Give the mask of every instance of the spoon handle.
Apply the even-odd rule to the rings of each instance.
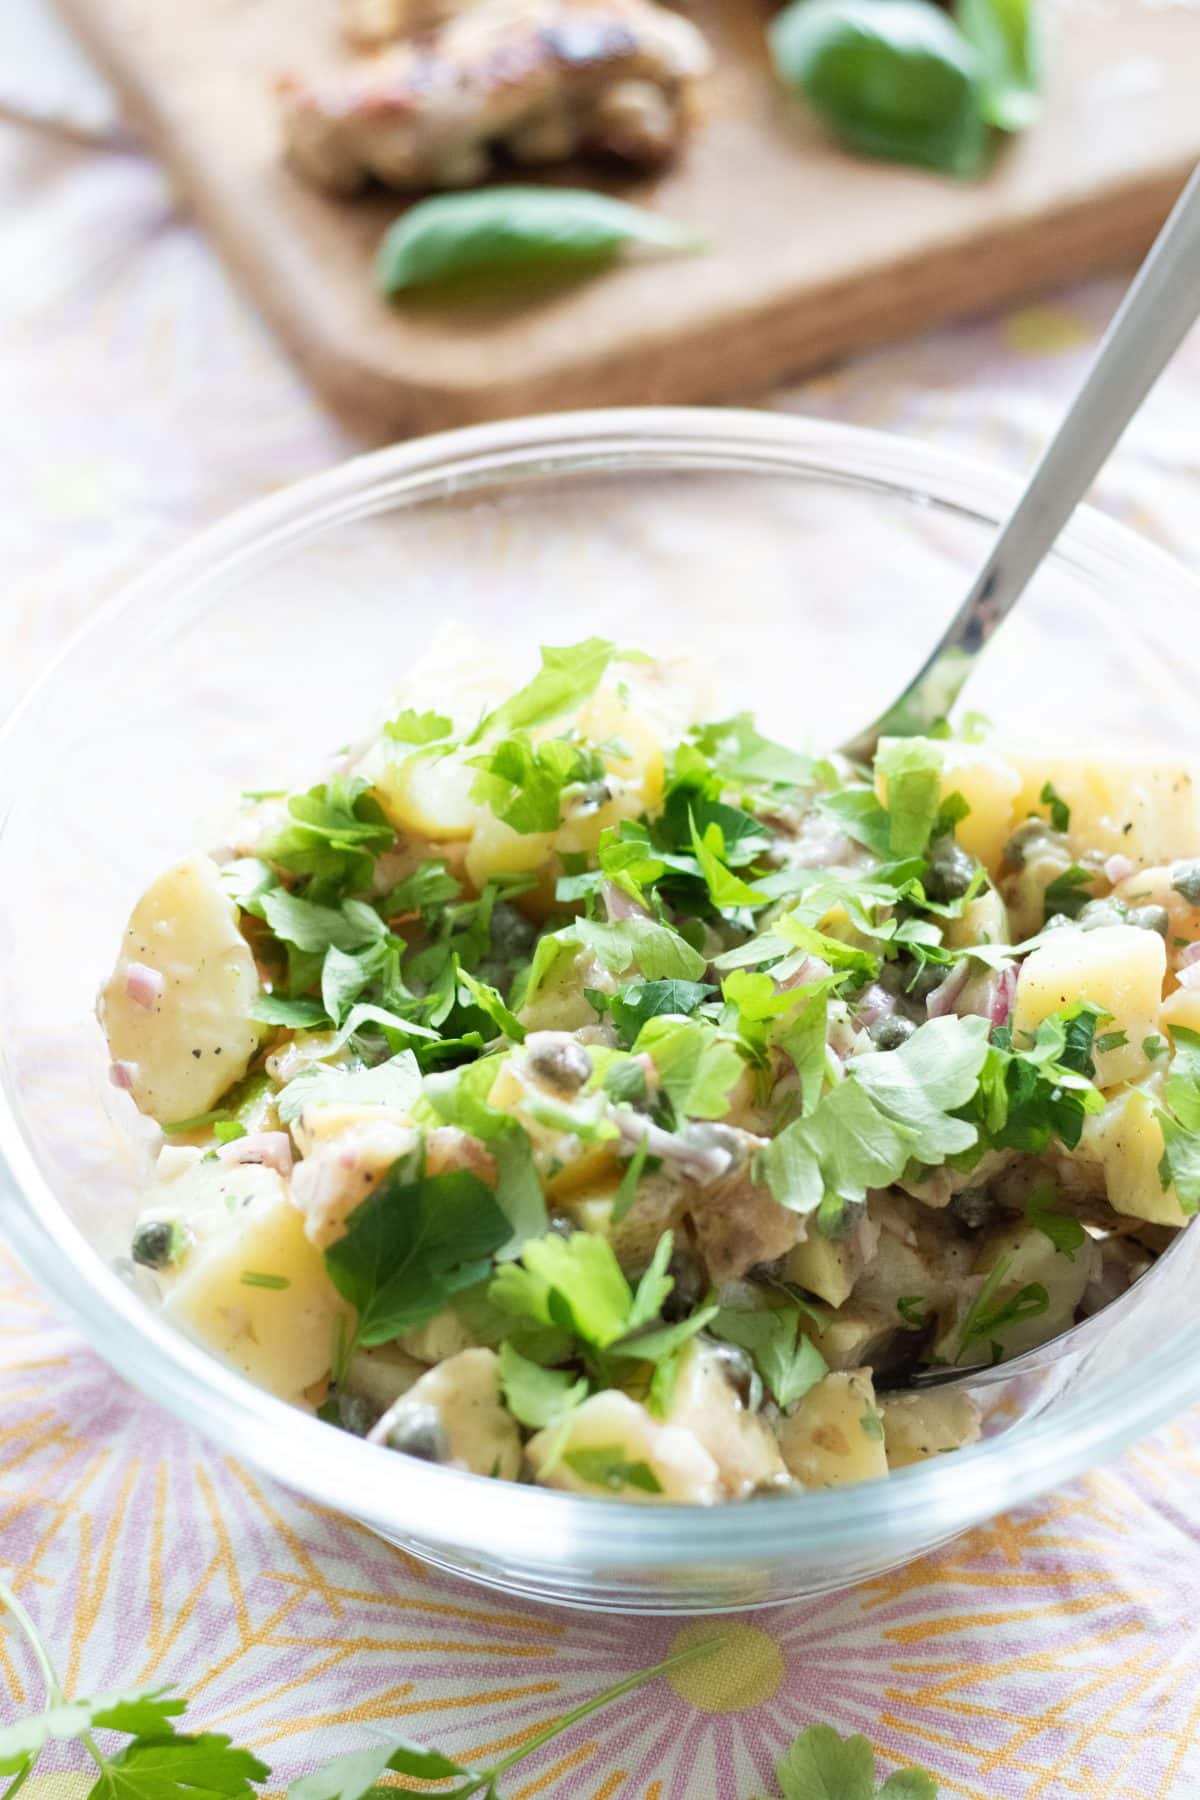
[[[980,650],[1017,601],[1137,409],[1200,312],[1200,166],[1195,170],[1126,294],[1063,421],[1038,462],[1019,501],[944,636],[904,692],[875,723],[844,746],[847,755],[869,761],[882,735],[925,732],[948,711],[961,689]]]

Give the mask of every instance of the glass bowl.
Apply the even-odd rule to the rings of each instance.
[[[257,1389],[170,1328],[138,1294],[123,1259],[142,1155],[127,1098],[112,1089],[92,1005],[134,898],[158,867],[197,844],[216,843],[241,788],[306,784],[375,711],[439,622],[455,618],[514,654],[592,634],[702,657],[714,671],[714,705],[753,705],[767,731],[821,746],[871,717],[910,670],[961,593],[1016,485],[994,472],[900,439],[790,417],[731,411],[632,409],[543,418],[465,430],[366,456],[241,512],[156,568],[98,615],[27,698],[0,738],[0,1227],[44,1287],[121,1374],[236,1456],[446,1570],[524,1595],[583,1607],[686,1612],[757,1605],[836,1588],[889,1568],[1107,1458],[1200,1394],[1200,1327],[1191,1316],[1198,1234],[1188,1232],[1146,1284],[1147,1302],[1037,1372],[1016,1371],[987,1389],[987,1440],[877,1483],[704,1511],[608,1503],[496,1482],[395,1456],[326,1427]],[[1140,742],[1200,753],[1200,714],[1194,705],[1196,584],[1155,548],[1099,515],[1081,510],[967,692],[1004,735],[1084,746]]]

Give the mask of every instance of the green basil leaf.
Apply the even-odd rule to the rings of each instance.
[[[379,248],[375,273],[380,290],[387,295],[468,274],[529,268],[582,269],[613,259],[625,246],[639,242],[675,252],[699,249],[701,241],[694,233],[643,209],[585,190],[512,185],[489,187],[467,193],[437,196],[414,205],[390,227]]]
[[[982,109],[987,122],[1007,132],[1026,130],[1036,121],[1041,109],[1042,47],[1034,0],[957,0],[955,16],[962,34],[977,52],[983,66]],[[1055,830],[1068,828],[1052,816]]]
[[[979,57],[951,20],[926,0],[796,0],[773,23],[769,36],[776,70],[784,84],[801,92],[839,138],[850,147],[872,156],[929,167],[963,177],[981,172],[987,148],[987,125],[983,110],[982,72]]]

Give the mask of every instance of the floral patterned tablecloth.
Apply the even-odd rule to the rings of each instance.
[[[280,1782],[388,1727],[472,1756],[514,1745],[571,1704],[668,1651],[694,1625],[567,1615],[456,1584],[231,1463],[116,1380],[0,1248],[0,1572],[12,1580],[58,1655],[69,1691],[169,1680],[193,1696],[196,1719],[231,1731],[262,1753]],[[985,1800],[1181,1800],[1200,1794],[1200,1706],[1194,1676],[1200,1644],[1200,1533],[1192,1500],[1200,1470],[1200,1415],[1189,1416],[1090,1478],[969,1535],[934,1557],[842,1595],[741,1617],[720,1654],[635,1693],[523,1764],[509,1791],[596,1800],[745,1800],[770,1788],[774,1757],[802,1725],[818,1720],[868,1735],[884,1768],[913,1760],[939,1776],[943,1795]],[[0,710],[6,709],[95,603],[158,555],[238,504],[328,465],[356,447],[326,416],[229,282],[155,167],[119,130],[105,93],[41,25],[27,94],[13,43],[15,9],[0,28],[0,110],[52,95],[41,111],[83,118],[90,142],[16,124],[0,127],[0,466],[3,472]],[[771,398],[770,404],[913,433],[1016,468],[1029,464],[1120,292],[1110,281],[886,351]],[[1200,342],[1192,340],[1136,424],[1098,491],[1099,502],[1185,558],[1199,558]],[[0,1719],[38,1702],[29,1666],[0,1634]],[[64,1794],[84,1778],[38,1776]]]

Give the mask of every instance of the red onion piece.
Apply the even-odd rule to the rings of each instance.
[[[165,987],[165,978],[161,972],[141,962],[132,962],[127,965],[125,984],[127,996],[137,1005],[148,1010],[152,1009],[161,997]]]
[[[1008,1022],[1015,999],[1017,984],[1017,970],[1015,964],[1007,964],[995,972],[995,979],[991,1002],[987,1015],[993,1027],[1003,1026]]]
[[[110,1064],[109,1079],[113,1086],[123,1091],[131,1091],[138,1074],[138,1064],[127,1061],[117,1061]]]
[[[625,891],[612,882],[605,882],[602,893],[608,922],[613,923],[636,918],[646,918],[650,916],[646,909],[633,900]]]
[[[1181,951],[1179,961],[1181,966],[1188,966],[1200,961],[1200,942],[1193,942]]]
[[[961,960],[929,995],[926,1002],[927,1015],[931,1018],[946,1016],[954,1011],[956,1003],[969,978],[969,968],[966,960]]]
[[[271,1167],[284,1177],[290,1175],[293,1165],[292,1148],[288,1133],[281,1131],[267,1131],[249,1134],[223,1145],[217,1153],[222,1161],[237,1165],[256,1164]]]
[[[896,998],[878,983],[872,982],[863,991],[858,1000],[855,1010],[855,1020],[860,1028],[868,1029],[880,1020],[894,1015],[896,1008]]]
[[[1104,865],[1104,875],[1114,887],[1137,872],[1137,864],[1127,856],[1119,853],[1109,856]]]

